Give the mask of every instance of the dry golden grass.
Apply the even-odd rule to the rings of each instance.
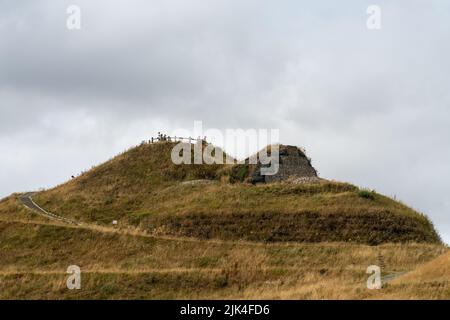
[[[0,298],[63,299],[71,298],[110,299],[195,298],[314,299],[330,298],[341,299],[376,298],[381,294],[367,290],[364,285],[367,278],[365,271],[368,265],[379,263],[380,254],[384,257],[385,273],[412,270],[447,251],[444,246],[429,244],[389,244],[374,246],[340,243],[300,244],[273,244],[207,241],[184,241],[187,239],[163,239],[147,236],[124,234],[119,231],[64,226],[53,224],[47,225],[40,223],[0,221]],[[74,263],[82,268],[82,291],[74,292],[65,288],[66,268]]]
[[[410,272],[392,281],[387,287],[379,296],[380,299],[450,299],[450,253],[448,252],[430,261]]]
[[[414,281],[426,282],[427,281],[439,281],[441,280],[446,281],[450,281],[450,254],[447,253],[431,261],[426,264],[402,277],[393,283],[404,283]]]

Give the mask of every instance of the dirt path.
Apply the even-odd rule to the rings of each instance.
[[[48,218],[65,222],[71,224],[77,225],[81,225],[81,223],[74,221],[69,219],[49,212],[40,207],[32,200],[33,192],[29,192],[19,196],[19,198],[23,205],[29,209],[35,212]]]
[[[382,284],[385,284],[390,282],[408,273],[407,271],[403,271],[401,272],[395,272],[385,275],[381,277]]]
[[[49,219],[61,222],[66,223],[66,227],[72,227],[74,228],[79,227],[99,232],[114,233],[132,236],[136,236],[152,238],[169,241],[203,243],[208,243],[221,245],[221,244],[234,246],[238,245],[263,247],[268,246],[279,246],[283,247],[288,246],[304,246],[308,243],[282,242],[267,243],[261,242],[254,242],[242,240],[235,241],[215,239],[200,239],[194,238],[163,235],[157,235],[134,229],[130,230],[99,225],[79,222],[51,213],[42,208],[31,199],[35,192],[30,192],[19,195],[19,201],[27,208]],[[322,243],[323,246],[335,247],[340,245],[337,243]],[[36,224],[46,224],[44,223],[32,222]],[[310,243],[311,246],[315,245],[314,243]]]

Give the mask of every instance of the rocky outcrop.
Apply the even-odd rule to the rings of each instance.
[[[273,175],[261,175],[261,169],[264,165],[257,163],[251,171],[250,180],[251,183],[268,183],[282,181],[286,181],[290,179],[301,181],[305,180],[309,181],[318,179],[317,172],[311,164],[311,161],[301,149],[295,146],[281,145],[279,147],[279,169],[277,173]],[[300,179],[298,178],[310,178],[308,179]]]

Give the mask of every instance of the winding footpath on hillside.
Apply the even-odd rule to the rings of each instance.
[[[81,225],[81,223],[74,221],[69,219],[49,212],[39,206],[32,200],[32,196],[34,195],[34,192],[27,192],[29,193],[21,194],[19,198],[22,204],[29,209],[35,212],[48,218],[65,222],[71,224],[77,225]]]

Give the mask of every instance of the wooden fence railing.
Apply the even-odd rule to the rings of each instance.
[[[148,141],[148,143],[165,142],[185,142],[194,143],[198,141],[205,141],[206,143],[206,136],[202,138],[200,137],[196,138],[188,137],[184,137],[170,136],[159,134],[157,138],[151,137]],[[143,143],[146,143],[147,141],[143,141]]]

